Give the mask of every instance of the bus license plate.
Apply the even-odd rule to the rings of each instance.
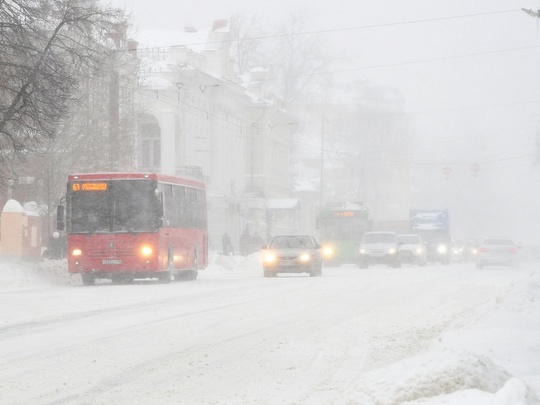
[[[122,260],[118,259],[104,259],[103,261],[102,259],[102,264],[122,264]]]

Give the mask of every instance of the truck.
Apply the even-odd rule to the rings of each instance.
[[[422,239],[426,247],[427,257],[427,261],[436,263],[449,264],[451,257],[451,242],[449,222],[449,213],[447,209],[410,209],[410,222],[411,232],[419,235]]]

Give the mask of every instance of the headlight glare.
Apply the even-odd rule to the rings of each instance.
[[[331,246],[330,246],[326,245],[328,246],[323,246],[323,248],[322,252],[324,257],[332,257],[334,254],[334,248]]]
[[[311,260],[311,255],[308,253],[303,253],[299,256],[299,260],[302,262],[307,262]]]
[[[147,257],[153,254],[153,250],[151,246],[144,246],[141,248],[141,252],[142,256]]]
[[[268,252],[263,255],[263,261],[268,264],[270,264],[276,262],[277,258],[275,254],[273,253]]]

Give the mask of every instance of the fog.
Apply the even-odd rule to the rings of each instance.
[[[527,243],[536,243],[540,218],[536,210],[540,197],[538,190],[539,170],[540,77],[540,43],[539,20],[523,12],[521,8],[537,10],[534,1],[454,1],[435,4],[428,0],[398,1],[291,1],[276,6],[274,2],[229,0],[183,1],[161,1],[155,5],[142,0],[116,0],[112,3],[131,12],[135,36],[143,46],[150,30],[180,31],[185,25],[207,30],[215,19],[228,18],[234,15],[259,16],[266,32],[278,36],[277,27],[293,13],[306,15],[306,23],[301,32],[318,36],[336,57],[326,70],[336,85],[346,85],[356,80],[398,89],[404,99],[412,153],[411,170],[411,208],[448,208],[452,213],[452,232],[455,238],[479,238],[488,234],[505,234]],[[276,40],[270,36],[265,41]]]

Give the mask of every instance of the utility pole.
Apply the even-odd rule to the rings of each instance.
[[[535,18],[537,18],[537,38],[538,36],[538,20],[540,17],[540,9],[534,11],[531,9],[526,9],[522,8],[522,11],[531,16]]]
[[[324,151],[325,129],[325,117],[323,113],[322,117],[321,132],[321,148],[320,171],[320,209],[322,210],[323,205],[324,191]]]

